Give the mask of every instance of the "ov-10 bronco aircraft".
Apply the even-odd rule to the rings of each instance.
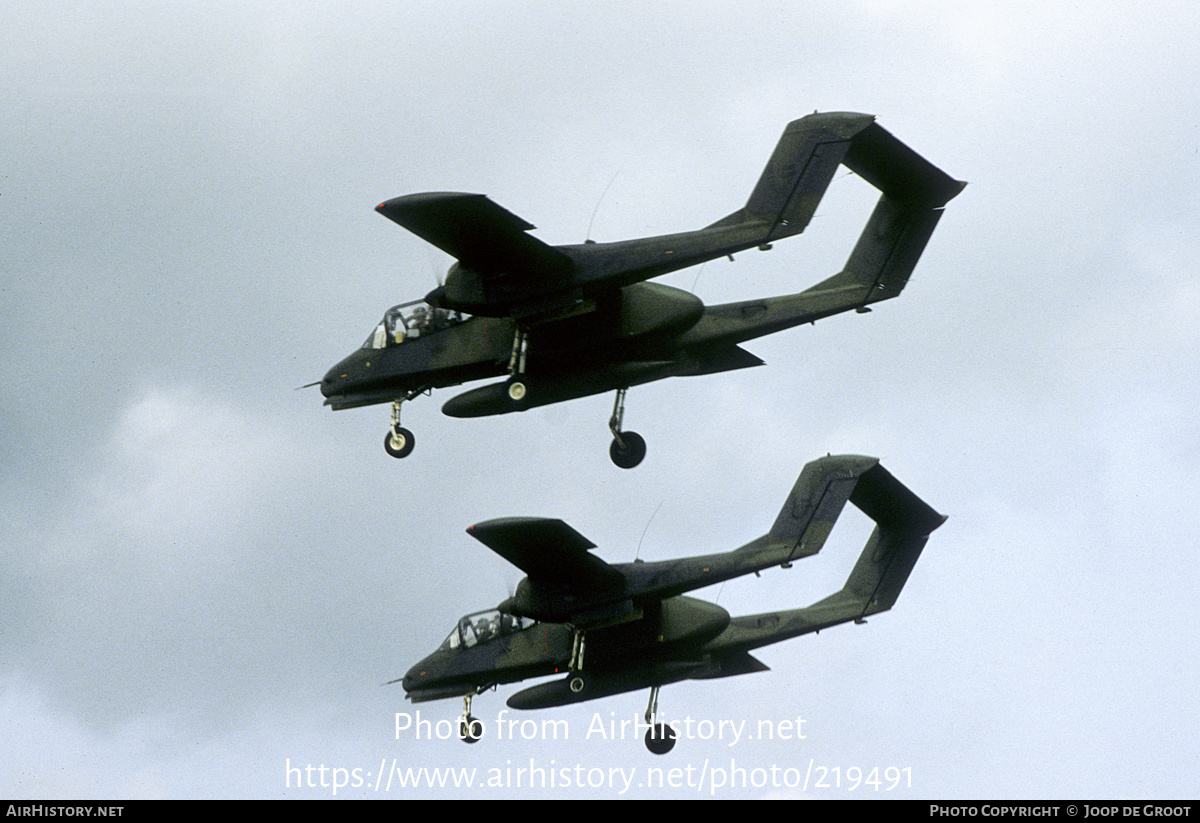
[[[443,284],[421,299],[391,307],[360,348],[330,369],[319,385],[333,410],[390,402],[394,408],[384,447],[393,457],[406,457],[414,447],[413,433],[400,425],[401,404],[431,390],[504,374],[508,379],[461,393],[444,404],[443,413],[457,418],[506,413],[614,390],[610,455],[618,467],[635,467],[645,455],[645,441],[635,432],[622,430],[627,388],[672,376],[700,375],[760,365],[764,362],[739,346],[741,342],[852,309],[866,313],[868,305],[900,294],[948,202],[966,186],[929,163],[863,113],[819,113],[790,122],[744,207],[701,230],[621,242],[550,246],[527,233],[533,226],[478,193],[425,193],[402,196],[380,204],[375,210],[456,258]],[[840,163],[883,192],[843,270],[799,294],[709,306],[691,293],[647,280],[751,248],[767,251],[775,241],[804,231]]]
[[[559,519],[502,518],[471,526],[467,532],[526,573],[513,595],[494,609],[464,616],[437,650],[411,668],[401,682],[413,703],[460,696],[465,699],[459,737],[475,743],[484,733],[484,725],[470,714],[473,696],[498,685],[562,673],[567,676],[518,691],[506,701],[512,709],[537,709],[566,705],[649,687],[645,743],[652,752],[663,755],[674,746],[676,734],[669,725],[656,722],[658,693],[663,685],[690,679],[719,678],[768,670],[750,652],[757,648],[885,611],[893,606],[929,536],[945,519],[887,472],[874,457],[830,456],[806,464],[770,531],[735,551],[666,561],[609,564],[587,551],[595,545]],[[877,524],[843,589],[807,607],[732,618],[721,606],[682,593],[775,566],[790,568],[793,561],[816,554],[821,549],[848,499]]]

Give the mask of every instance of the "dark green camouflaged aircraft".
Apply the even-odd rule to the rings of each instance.
[[[485,733],[484,724],[469,714],[473,696],[497,685],[566,672],[565,677],[524,689],[507,699],[511,709],[533,709],[560,706],[645,688],[652,690],[645,718],[645,742],[652,752],[663,754],[673,747],[676,733],[669,725],[656,722],[659,687],[684,680],[718,678],[768,670],[750,650],[885,611],[893,606],[929,536],[945,519],[887,472],[874,457],[830,456],[806,464],[770,531],[733,552],[665,561],[608,564],[588,551],[595,545],[559,519],[507,518],[476,524],[467,532],[527,574],[511,597],[494,609],[464,616],[438,650],[411,668],[401,681],[412,702],[463,696],[465,709],[459,724],[460,738],[473,743]],[[721,606],[682,595],[686,592],[774,566],[789,568],[794,560],[815,555],[823,546],[847,500],[875,521],[876,527],[843,589],[805,608],[732,618]]]
[[[627,388],[672,376],[700,375],[760,365],[764,362],[738,345],[742,342],[784,329],[897,296],[906,284],[947,203],[965,187],[908,148],[864,113],[819,113],[790,123],[745,206],[702,230],[612,243],[549,246],[527,233],[533,226],[479,194],[425,193],[395,198],[379,205],[377,211],[456,258],[443,284],[422,299],[392,307],[360,348],[333,367],[319,385],[333,410],[392,402],[392,424],[384,448],[398,458],[411,453],[413,433],[400,425],[400,404],[434,389],[506,374],[508,379],[458,394],[443,405],[444,414],[456,417],[495,415],[615,390],[610,456],[617,465],[629,469],[642,461],[646,442],[634,432],[621,430]],[[696,296],[676,288],[642,281],[748,249],[770,250],[772,242],[804,231],[840,163],[883,192],[843,271],[798,294],[706,307]]]

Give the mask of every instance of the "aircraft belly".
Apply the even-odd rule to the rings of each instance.
[[[569,373],[555,372],[550,375],[532,370],[526,374],[527,394],[518,405],[508,396],[508,382],[495,383],[469,390],[453,397],[443,405],[442,412],[448,416],[462,418],[488,416],[524,410],[640,384],[681,373],[685,365],[671,360],[619,363],[593,369],[582,367]]]
[[[689,679],[699,670],[703,669],[704,664],[696,662],[667,663],[650,665],[635,669],[586,673],[584,686],[579,692],[571,689],[570,678],[543,683],[524,689],[512,695],[506,702],[511,709],[528,710],[558,707],[631,691],[637,691],[656,685],[663,685]]]
[[[718,605],[686,596],[677,596],[661,601],[659,607],[642,618],[588,630],[588,669],[600,672],[622,671],[628,668],[640,669],[649,665],[657,666],[686,664],[690,666],[699,662],[696,651],[725,630],[730,621],[730,614]]]

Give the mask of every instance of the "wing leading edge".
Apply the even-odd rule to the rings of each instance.
[[[525,517],[514,517],[487,521],[467,528],[469,534],[526,573],[530,580],[542,585],[567,588],[575,591],[606,590],[620,583],[624,579],[619,571],[588,551],[596,545],[560,519]]]
[[[406,195],[389,200],[376,207],[376,211],[454,257],[466,268],[491,276],[519,273],[523,275],[555,279],[570,270],[573,264],[569,257],[527,233],[534,226],[480,194],[445,192]]]

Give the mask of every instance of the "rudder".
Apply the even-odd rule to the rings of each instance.
[[[878,458],[849,455],[823,457],[806,464],[766,537],[766,541],[773,546],[790,546],[789,559],[795,559],[816,554],[823,546],[848,500],[852,500],[860,478],[878,464]]]
[[[764,242],[798,234],[808,225],[836,170],[850,150],[855,137],[873,124],[874,116],[858,113],[829,112],[812,114],[789,123],[744,207],[709,227],[713,228],[760,221],[766,228]]]

